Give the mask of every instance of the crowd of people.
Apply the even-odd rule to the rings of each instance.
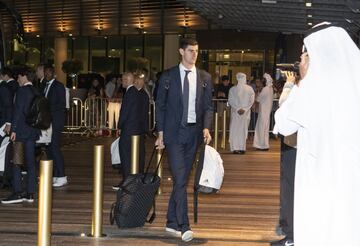
[[[245,154],[246,150],[246,143],[248,136],[248,130],[251,123],[254,130],[254,137],[253,146],[256,150],[263,151],[269,150],[269,137],[271,114],[273,111],[273,101],[274,97],[273,80],[271,76],[267,73],[264,74],[262,79],[257,79],[247,80],[246,74],[240,72],[236,74],[236,84],[234,85],[229,82],[229,77],[225,75],[221,77],[221,84],[217,85],[215,89],[215,96],[218,99],[216,105],[221,118],[222,116],[222,112],[227,109],[227,103],[230,107],[230,134],[229,139],[230,147],[230,151],[236,154]]]
[[[3,131],[1,142],[9,135],[12,142],[9,148],[13,147],[13,155],[23,155],[26,164],[27,178],[26,191],[23,191],[22,184],[22,170],[21,163],[5,163],[5,167],[3,179],[3,184],[11,186],[12,191],[10,195],[0,202],[4,204],[8,204],[34,201],[35,188],[37,180],[36,169],[36,142],[39,138],[41,133],[40,129],[30,126],[27,121],[27,116],[34,99],[38,95],[42,95],[47,99],[50,109],[51,119],[51,139],[46,146],[46,153],[48,158],[54,161],[53,187],[60,187],[66,185],[68,181],[65,173],[63,156],[61,152],[60,145],[61,133],[63,129],[65,121],[66,102],[65,95],[65,88],[62,83],[56,80],[54,69],[51,65],[46,65],[40,64],[35,71],[25,66],[17,70],[13,71],[6,67],[1,70],[0,79],[0,94],[2,95],[0,99],[0,121]],[[21,148],[14,148],[20,145],[24,146]],[[10,162],[10,158],[4,158]]]
[[[360,52],[343,29],[326,24],[313,29],[306,38],[300,65],[300,80],[296,79],[293,73],[286,73],[287,80],[279,101],[280,107],[275,116],[276,122],[274,133],[282,134],[281,161],[282,176],[280,225],[287,237],[270,245],[293,245],[295,241],[298,246],[325,245],[358,245],[357,225],[360,218],[358,210],[360,200],[352,189],[359,186],[359,148],[357,143],[360,136],[358,128],[360,120],[357,110],[359,99],[359,86],[357,82],[356,66],[360,64]],[[126,72],[120,76],[109,76],[105,86],[96,78],[92,80],[87,96],[91,99],[106,98],[109,119],[108,128],[120,135],[119,146],[122,180],[112,188],[118,191],[130,173],[131,147],[131,135],[140,135],[139,172],[144,172],[145,160],[145,138],[149,131],[149,101],[156,100],[155,116],[157,136],[155,144],[158,149],[166,148],[173,185],[169,202],[165,230],[187,242],[192,240],[194,236],[189,223],[187,197],[187,184],[198,147],[202,142],[209,144],[212,138],[210,132],[212,125],[214,109],[213,98],[222,99],[216,105],[220,113],[230,105],[230,150],[235,154],[245,154],[248,131],[252,113],[256,114],[253,148],[264,152],[269,149],[270,116],[273,109],[274,90],[272,77],[265,72],[261,79],[248,80],[245,73],[236,73],[236,85],[231,84],[228,76],[221,76],[221,82],[214,90],[211,75],[195,66],[198,53],[198,43],[192,39],[182,39],[180,45],[181,63],[159,74],[151,87],[146,82],[146,74],[142,72]],[[53,187],[62,187],[68,183],[60,147],[61,133],[65,125],[66,97],[64,84],[56,80],[53,66],[40,64],[35,71],[25,66],[15,72],[5,66],[0,73],[0,112],[1,142],[7,136],[15,143],[22,142],[27,174],[26,191],[22,187],[22,168],[19,162],[8,165],[2,182],[11,186],[12,193],[0,202],[4,204],[33,202],[37,182],[36,143],[41,134],[40,129],[28,125],[26,118],[34,98],[42,94],[49,102],[52,121],[51,141],[46,146],[47,158],[54,160]],[[345,95],[338,94],[339,81],[352,90]],[[338,133],[345,121],[353,131]],[[334,60],[329,63],[328,55]],[[333,74],[336,69],[342,73]]]

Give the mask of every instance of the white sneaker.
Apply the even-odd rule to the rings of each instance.
[[[181,231],[179,231],[169,227],[165,227],[165,231],[172,234],[176,236],[180,236],[179,237],[181,236]]]
[[[52,182],[53,184],[56,183],[57,179],[57,177],[53,177],[53,181]]]
[[[63,176],[65,177],[57,177],[54,183],[53,182],[53,187],[60,187],[64,186],[68,184],[67,177],[68,176]]]
[[[194,237],[193,232],[190,230],[187,231],[182,234],[182,241],[187,242],[191,241]]]

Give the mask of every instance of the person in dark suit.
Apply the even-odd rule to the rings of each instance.
[[[134,86],[138,89],[139,93],[139,117],[141,129],[140,140],[140,154],[139,161],[140,169],[138,169],[142,172],[144,171],[145,161],[145,139],[146,135],[149,131],[149,97],[147,93],[144,88],[145,86],[145,79],[144,74],[140,74],[135,77]]]
[[[34,85],[41,93],[44,92],[46,86],[46,82],[44,72],[44,64],[38,64],[37,68],[36,69],[36,78],[37,76],[36,84]]]
[[[13,77],[13,73],[11,69],[7,67],[4,67],[1,72],[1,74],[2,80],[6,81],[6,83],[9,88],[13,98],[15,98],[14,97],[19,86],[19,85],[15,80]]]
[[[4,139],[10,132],[12,118],[13,106],[13,99],[12,94],[9,87],[7,86],[6,81],[1,81],[0,84],[0,128],[1,126],[3,132],[1,133],[0,142],[1,143]],[[5,158],[6,164],[5,162],[4,172],[1,179],[1,186],[4,187],[10,186],[11,182],[11,166],[10,160],[9,158]]]
[[[52,120],[52,135],[51,142],[47,150],[48,157],[54,161],[53,187],[62,187],[68,183],[64,168],[64,161],[62,153],[60,147],[61,137],[61,133],[64,127],[65,121],[66,100],[65,93],[65,88],[63,84],[54,78],[54,68],[50,65],[46,65],[44,68],[45,80],[47,81],[46,86],[44,90],[44,94],[49,102]]]
[[[13,176],[12,179],[13,193],[7,198],[1,201],[4,204],[19,203],[25,201],[33,203],[36,184],[35,165],[35,142],[39,137],[41,131],[30,126],[26,123],[26,117],[34,97],[35,97],[35,91],[31,82],[34,78],[35,75],[33,71],[25,67],[18,75],[18,82],[20,86],[18,90],[14,105],[14,113],[11,128],[11,140],[14,141],[23,143],[24,147],[24,155],[27,168],[27,193],[22,195],[21,174],[21,167],[15,163],[12,166],[12,172]]]
[[[187,193],[186,188],[188,180],[198,147],[203,140],[208,144],[211,140],[211,136],[209,132],[213,117],[212,94],[212,83],[210,74],[195,67],[198,53],[198,44],[196,40],[190,39],[182,39],[180,43],[180,47],[179,51],[182,57],[180,64],[168,70],[164,71],[160,79],[156,103],[156,121],[158,137],[155,143],[158,149],[162,149],[166,146],[171,173],[173,177],[173,188],[169,203],[167,216],[166,231],[177,235],[181,235],[183,241],[187,242],[193,239],[193,233],[190,228],[188,216]]]
[[[122,183],[130,173],[131,157],[131,135],[141,135],[141,124],[139,112],[139,93],[137,89],[134,85],[134,75],[131,73],[125,73],[123,76],[123,81],[122,86],[126,89],[121,106],[119,119],[118,124],[119,133],[120,137],[119,144],[119,148],[121,164],[121,170],[123,178]],[[121,185],[121,181],[120,184],[113,186],[113,190],[118,190]],[[143,172],[144,166],[140,166],[138,171]]]

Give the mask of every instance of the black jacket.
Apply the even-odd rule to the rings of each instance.
[[[131,86],[126,92],[123,98],[120,113],[120,119],[118,123],[118,127],[121,131],[121,135],[123,136],[140,135],[142,132],[140,105],[140,94],[135,86]]]

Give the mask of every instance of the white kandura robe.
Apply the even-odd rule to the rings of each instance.
[[[303,39],[310,58],[309,68],[305,77],[298,86],[294,86],[287,99],[275,114],[275,131],[287,136],[297,131],[297,151],[295,181],[294,214],[294,242],[296,246],[360,246],[360,143],[360,81],[358,73],[360,65],[360,51],[343,28],[335,27],[330,27],[313,33]]]
[[[255,94],[253,88],[243,83],[239,82],[239,85],[234,86],[230,89],[229,94],[228,102],[231,107],[230,132],[229,137],[230,151],[239,150],[246,151],[246,141],[248,134],[248,129],[250,121],[251,111],[250,109],[254,102]],[[238,112],[239,108],[240,109],[246,110],[241,116]]]
[[[270,119],[270,115],[272,110],[273,104],[273,92],[272,83],[271,85],[265,86],[260,93],[256,99],[257,102],[259,102],[259,111],[255,129],[255,133],[253,145],[255,148],[264,149],[268,149],[269,147],[269,135]]]

